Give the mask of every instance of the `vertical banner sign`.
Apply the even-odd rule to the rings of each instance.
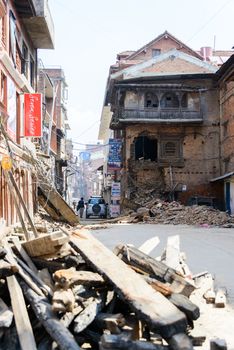
[[[121,194],[120,182],[114,182],[112,183],[111,192],[111,199],[116,200],[120,200]]]
[[[24,136],[27,137],[42,137],[42,96],[43,95],[35,93],[37,94],[24,94]]]
[[[121,167],[121,163],[122,159],[121,155],[122,149],[122,140],[120,139],[109,139],[109,146],[108,165],[108,169],[120,169]]]

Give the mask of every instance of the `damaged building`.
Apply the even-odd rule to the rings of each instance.
[[[222,63],[218,51],[213,51],[209,48],[203,48],[199,51],[193,50],[166,31],[141,49],[134,52],[125,52],[118,55],[116,64],[111,66],[107,86],[104,105],[111,107],[112,114],[109,127],[114,131],[114,137],[122,140],[121,193],[121,201],[128,204],[139,194],[145,195],[150,192],[169,200],[179,200],[185,204],[195,196],[200,196],[212,198],[220,198],[217,204],[220,208],[224,206],[221,186],[214,185],[210,180],[219,176],[222,172],[222,164],[220,144],[220,117],[219,90],[216,73]],[[223,54],[223,59],[227,59],[232,53],[228,51]]]
[[[219,89],[220,118],[220,160],[221,164],[220,175],[216,178],[211,179],[211,183],[217,188],[221,189],[220,196],[224,204],[224,207],[227,212],[233,214],[234,212],[234,155],[233,151],[234,147],[234,142],[233,138],[234,134],[234,55],[232,55],[219,69],[216,74],[216,82]]]
[[[14,179],[23,199],[25,204],[32,216],[36,209],[36,195],[37,191],[35,178],[36,176],[35,171],[23,156],[23,147],[27,147],[35,155],[35,147],[31,141],[31,137],[22,137],[24,130],[23,118],[24,114],[24,94],[27,93],[31,94],[37,92],[37,66],[38,62],[37,51],[39,48],[44,49],[52,49],[54,46],[54,28],[47,1],[38,1],[30,0],[20,1],[15,0],[8,1],[0,0],[0,108],[1,118],[0,122],[1,126],[0,139],[0,160],[8,157],[10,147],[13,166],[12,170]],[[18,219],[11,190],[7,183],[2,166],[0,164],[0,173],[1,177],[0,190],[0,217],[4,218],[8,224],[15,223]]]
[[[77,217],[61,196],[65,194],[66,186],[66,176],[67,156],[65,147],[66,131],[69,126],[67,121],[66,98],[66,83],[64,74],[61,68],[45,70],[38,58],[38,49],[54,49],[54,27],[47,0],[0,0],[0,177],[0,218],[4,220],[7,225],[15,224],[19,221],[27,234],[27,230],[24,221],[32,222],[32,219],[38,208],[38,201],[53,218],[73,223],[77,223]]]

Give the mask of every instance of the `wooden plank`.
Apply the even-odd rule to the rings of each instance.
[[[103,334],[101,338],[100,346],[99,350],[107,350],[105,349],[114,350],[165,350],[169,350],[168,346],[159,345],[151,343],[152,342],[142,341],[134,341],[130,340],[127,336],[111,334]]]
[[[29,256],[28,255],[23,247],[20,242],[18,238],[19,237],[13,237],[12,242],[13,240],[14,245],[18,252],[29,267],[36,275],[38,275],[38,271],[36,267]]]
[[[157,280],[152,278],[143,276],[143,277],[147,282],[148,284],[152,286],[152,288],[159,292],[165,296],[168,296],[172,294],[172,288],[171,290],[170,285],[168,285]]]
[[[146,254],[150,254],[156,247],[160,242],[159,238],[156,236],[154,237],[153,237],[145,241],[138,249],[144,253]]]
[[[198,306],[196,305],[187,297],[181,294],[173,293],[168,298],[169,300],[183,312],[184,312],[189,319],[196,320],[200,317],[200,311]]]
[[[60,214],[50,203],[45,195],[39,191],[38,196],[38,201],[41,206],[47,213],[53,219],[57,221],[61,221],[62,219],[61,215]]]
[[[72,267],[68,269],[59,270],[54,273],[53,276],[54,281],[64,288],[68,288],[73,285],[78,284],[86,285],[99,286],[103,284],[104,282],[103,278],[98,274],[90,271],[78,271],[73,267]]]
[[[104,328],[106,323],[106,322],[110,322],[114,323],[119,327],[123,327],[126,323],[126,321],[123,315],[124,314],[119,313],[117,314],[103,313],[99,313],[95,319],[95,323],[99,325],[100,328]]]
[[[37,231],[35,227],[32,219],[25,204],[24,200],[18,187],[13,175],[12,170],[8,171],[9,175],[9,178],[14,188],[20,203],[20,204],[22,207],[30,225],[35,236],[36,237],[38,237],[38,235]]]
[[[97,315],[102,309],[104,306],[104,302],[105,302],[103,293],[102,295],[95,297],[97,298],[90,298],[90,301],[87,306],[85,304],[85,309],[77,316],[76,317],[73,322],[74,324],[74,331],[75,333],[79,333],[86,329],[94,320]]]
[[[26,239],[29,239],[30,237],[29,232],[27,230],[22,213],[21,212],[20,207],[18,202],[17,197],[13,188],[12,188],[10,180],[9,175],[6,171],[4,171],[4,175],[13,199],[14,201],[15,206],[17,213],[18,216],[23,230],[25,235]]]
[[[70,239],[72,240],[73,245],[82,256],[92,264],[95,269],[113,285],[116,291],[121,298],[130,305],[132,309],[154,329],[156,329],[163,337],[169,337],[178,332],[184,332],[187,324],[185,315],[181,312],[161,294],[148,285],[146,281],[131,269],[100,242],[85,230],[80,231],[75,231]]]
[[[48,333],[55,341],[58,345],[60,350],[80,350],[80,348],[75,340],[73,336],[66,327],[62,324],[53,312],[50,304],[45,301],[45,298],[42,298],[39,296],[22,281],[19,282],[23,290],[25,296],[28,300],[36,316],[45,328]],[[25,348],[25,350],[31,350],[29,346],[29,348]]]
[[[16,260],[25,272],[29,274],[31,277],[38,285],[46,296],[52,296],[53,294],[53,292],[50,287],[43,282],[39,276],[39,275],[34,273],[23,261],[16,257]]]
[[[166,259],[165,261],[166,265],[176,270],[179,268],[180,260],[180,240],[179,235],[175,235],[173,236],[169,236],[167,240],[166,255]]]
[[[196,288],[192,280],[188,280],[178,273],[176,270],[169,267],[161,261],[158,261],[151,257],[138,250],[137,248],[120,244],[115,249],[116,254],[125,262],[131,266],[133,266],[142,270],[146,273],[154,277],[162,282],[166,282],[171,283],[171,288],[174,293],[181,293],[187,296],[189,296],[194,290]]]
[[[171,350],[193,350],[193,345],[191,340],[187,335],[183,333],[179,333],[172,336],[170,340],[168,341]]]
[[[17,280],[14,275],[7,278],[8,289],[10,294],[12,307],[18,335],[21,347],[24,350],[28,349],[33,350],[37,350],[36,344],[31,326],[28,315],[24,299],[23,294]]]
[[[42,236],[26,242],[21,245],[24,247],[30,257],[41,256],[52,254],[56,253],[62,246],[64,244],[68,242],[69,241],[69,237],[63,233],[61,232],[54,232],[50,234],[42,235]]]
[[[49,272],[48,268],[44,268],[38,271],[38,275],[42,282],[43,281],[49,288],[50,286],[51,291],[53,291],[55,287],[52,278],[51,274]]]
[[[10,276],[16,273],[17,271],[18,273],[18,268],[15,264],[11,264],[7,262],[2,259],[0,261],[0,278],[4,278],[8,276]]]
[[[67,222],[71,225],[75,225],[79,223],[79,221],[78,217],[74,211],[57,191],[55,188],[51,187],[51,185],[46,183],[45,184],[45,180],[46,179],[38,177],[39,183],[39,187],[42,193],[47,200],[45,204],[44,208],[47,212],[47,207],[51,207],[55,209],[54,212],[57,213],[56,216],[60,215],[60,220],[62,219]],[[53,212],[50,208],[48,212],[51,216]]]
[[[64,312],[62,313],[68,312],[72,312],[74,308],[75,302],[75,297],[71,289],[69,288],[65,290],[63,289],[56,290],[53,295],[52,302],[52,308],[54,312]]]
[[[17,262],[12,252],[11,248],[6,240],[4,242],[4,246],[7,252],[6,258],[5,259],[11,264],[17,268],[17,272],[24,280],[38,295],[43,296],[45,296],[44,295],[41,290],[34,282],[29,275],[28,276]]]

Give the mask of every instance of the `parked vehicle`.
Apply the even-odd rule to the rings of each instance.
[[[102,196],[91,196],[88,201],[86,207],[86,216],[87,220],[90,216],[96,216],[100,218],[106,218],[107,216],[107,204]]]

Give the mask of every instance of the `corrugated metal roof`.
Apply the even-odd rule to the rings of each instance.
[[[231,173],[227,173],[223,175],[216,178],[210,180],[210,182],[214,182],[223,180],[230,177],[234,175],[234,172],[229,172]]]

